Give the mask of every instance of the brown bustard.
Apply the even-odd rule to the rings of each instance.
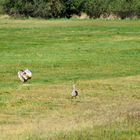
[[[71,93],[71,96],[72,98],[76,98],[78,96],[78,92],[75,87],[75,85],[73,85],[73,89]]]

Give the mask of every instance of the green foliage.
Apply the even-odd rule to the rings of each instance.
[[[136,16],[140,17],[140,1],[138,0],[115,0],[110,3],[110,8],[112,12],[120,16],[122,19],[125,18],[129,17]]]
[[[3,7],[3,3],[4,5],[5,0],[0,0],[0,14],[3,14],[4,12]]]
[[[69,18],[70,17],[74,14],[75,14],[79,15],[82,10],[81,4],[82,6],[83,2],[85,2],[85,0],[71,0],[73,1],[69,0],[63,0],[65,7],[65,16]]]
[[[25,0],[27,1],[23,0],[14,0],[16,1],[11,0],[7,0],[5,4],[4,3],[4,8],[7,13],[11,15],[15,15],[13,14],[19,15],[35,17],[41,17],[45,18],[60,17],[61,15],[62,10],[63,8],[63,4],[61,0]]]
[[[11,15],[21,15],[29,17],[29,16],[34,17],[53,18],[63,17],[67,17],[69,18],[74,14],[80,15],[81,12],[85,12],[86,13],[92,18],[98,18],[102,15],[106,15],[115,14],[123,19],[124,18],[129,17],[133,17],[135,16],[140,17],[140,1],[138,0],[3,0],[0,4],[0,6],[2,2],[4,7],[5,12]],[[0,8],[2,7],[1,5]]]
[[[108,13],[108,6],[110,1],[109,0],[103,1],[105,0],[88,0],[83,3],[84,4],[83,9],[83,11],[87,13],[89,16],[90,14],[90,17],[98,18],[103,14]]]

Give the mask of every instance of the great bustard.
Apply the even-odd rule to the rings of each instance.
[[[71,93],[71,97],[74,98],[75,96],[75,99],[78,95],[78,92],[75,87],[75,85],[73,85],[73,89]]]

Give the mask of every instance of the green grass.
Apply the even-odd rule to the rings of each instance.
[[[8,18],[0,18],[0,92],[0,139],[5,140],[53,140],[127,140],[136,140],[140,139],[140,111],[139,107],[140,95],[140,28],[140,20],[123,20],[117,21],[95,20],[39,20],[35,19],[21,20],[16,20]],[[22,84],[17,77],[17,70],[28,68],[32,70],[33,74],[33,78],[25,84]],[[79,97],[75,100],[70,100],[71,87],[75,83],[79,93]]]

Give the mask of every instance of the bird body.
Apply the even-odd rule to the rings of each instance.
[[[18,71],[18,76],[19,78],[23,83],[28,81],[28,80],[32,78],[32,72],[30,70],[26,69],[27,70],[22,70]]]
[[[75,96],[75,99],[78,95],[78,92],[75,87],[75,85],[73,85],[73,89],[71,93],[72,98],[74,98]]]

